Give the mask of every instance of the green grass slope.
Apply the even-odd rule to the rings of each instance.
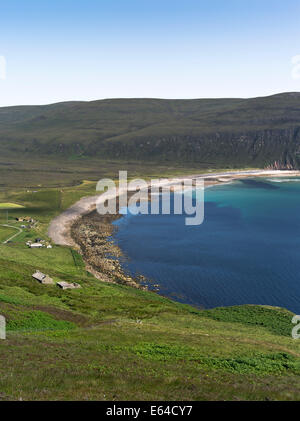
[[[81,256],[70,248],[55,246],[51,249],[32,250],[26,247],[25,241],[38,236],[45,239],[49,220],[83,195],[91,194],[95,184],[86,182],[77,187],[45,189],[34,194],[23,189],[10,190],[5,193],[8,202],[24,204],[25,209],[14,209],[9,212],[9,223],[19,225],[13,218],[25,213],[40,221],[35,229],[25,231],[8,245],[0,244],[0,313],[7,319],[7,339],[0,342],[0,395],[2,400],[95,400],[242,400],[283,400],[300,399],[300,342],[291,338],[292,313],[283,309],[253,305],[202,310],[174,302],[151,292],[143,291],[120,285],[101,282],[86,272]],[[55,285],[41,285],[30,276],[37,269],[49,274],[56,282],[60,280],[80,282],[82,289],[63,291]]]

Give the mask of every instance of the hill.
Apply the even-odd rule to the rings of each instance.
[[[24,158],[45,157],[54,160],[60,157],[111,159],[134,161],[190,163],[206,168],[268,167],[277,168],[300,168],[300,93],[286,93],[266,97],[247,99],[205,99],[183,100],[143,99],[112,99],[87,102],[70,102],[39,106],[0,107],[0,152],[2,156],[12,156],[16,154]]]

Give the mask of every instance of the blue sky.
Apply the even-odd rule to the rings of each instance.
[[[87,100],[122,97],[195,98],[212,97],[253,97],[287,91],[300,91],[300,79],[292,78],[292,57],[300,54],[300,0],[95,0],[2,0],[0,8],[0,55],[6,59],[6,79],[0,79],[0,106],[23,104],[41,104],[71,100]]]

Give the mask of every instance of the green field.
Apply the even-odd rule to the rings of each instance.
[[[7,227],[0,226],[0,242],[2,242],[6,240],[10,237],[14,235],[17,231],[15,229]]]
[[[27,188],[9,188],[0,194],[0,200],[10,203],[20,203],[26,207],[26,216],[31,216],[39,221],[35,229],[26,229],[9,244],[0,244],[0,313],[7,318],[7,340],[0,341],[0,359],[6,363],[0,366],[0,381],[1,399],[8,400],[127,400],[242,400],[282,400],[300,399],[300,342],[291,338],[292,314],[284,309],[256,306],[245,306],[203,310],[180,304],[153,293],[115,284],[101,282],[86,272],[81,255],[67,247],[55,246],[51,249],[32,250],[26,247],[25,242],[38,236],[47,240],[47,228],[50,220],[81,197],[95,192],[95,182],[84,182],[77,186],[45,188],[33,193]],[[43,286],[30,277],[38,269],[48,274],[55,280],[75,281],[82,285],[82,289],[64,292],[55,285]],[[14,218],[24,215],[24,209],[13,209],[8,213],[9,224],[21,225]],[[9,232],[0,226],[0,240]]]
[[[24,208],[24,206],[12,203],[0,203],[0,210],[2,209],[6,210],[7,208],[7,210],[11,209]]]

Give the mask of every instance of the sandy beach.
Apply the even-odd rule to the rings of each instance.
[[[78,218],[91,212],[96,208],[96,202],[100,200],[101,194],[88,197],[84,197],[77,202],[61,214],[51,221],[48,231],[48,235],[55,244],[67,246],[75,246],[75,243],[71,236],[71,226],[75,223]],[[218,184],[231,182],[232,180],[249,177],[289,177],[300,176],[300,171],[290,170],[247,170],[243,171],[237,171],[219,172],[185,176],[179,177],[173,177],[180,182],[186,179],[191,179],[195,180],[200,179],[204,179],[205,187],[206,187]],[[165,185],[174,185],[173,179],[166,179]],[[118,189],[117,196],[124,194],[126,190]]]

